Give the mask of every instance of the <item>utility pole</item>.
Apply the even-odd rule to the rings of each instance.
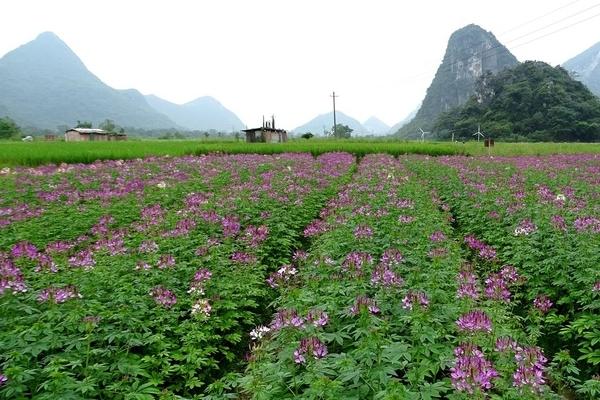
[[[333,91],[333,94],[329,97],[332,97],[333,101],[333,119],[334,123],[333,128],[333,134],[335,138],[336,136],[336,128],[337,124],[336,119],[336,110],[335,101],[336,97],[338,97],[340,96],[336,96],[335,91]]]

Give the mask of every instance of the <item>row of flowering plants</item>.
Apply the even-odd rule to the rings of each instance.
[[[518,268],[522,282],[510,300],[513,313],[524,321],[529,336],[543,350],[548,361],[547,381],[556,391],[568,397],[595,398],[600,397],[600,332],[599,327],[600,293],[600,158],[594,155],[558,155],[542,157],[482,158],[446,157],[439,159],[411,159],[407,164],[422,177],[436,187],[455,218],[455,226],[472,258],[479,261],[479,276],[497,272],[505,263]]]
[[[200,396],[206,386],[228,372],[239,369],[249,339],[245,333],[264,319],[269,301],[274,297],[265,284],[271,267],[288,261],[292,249],[298,246],[302,226],[312,220],[352,168],[355,159],[347,153],[329,153],[316,158],[306,154],[211,156],[99,162],[89,165],[67,165],[10,171],[2,178],[4,215],[0,244],[0,344],[0,397],[7,398],[164,398]],[[20,213],[26,205],[36,213]]]
[[[503,297],[521,282],[518,271],[508,265],[498,272],[507,285],[492,284],[480,289],[473,272],[476,268],[466,258],[459,241],[455,240],[450,215],[437,194],[404,167],[402,161],[386,155],[369,155],[363,159],[352,179],[303,232],[308,239],[306,250],[295,251],[292,264],[284,265],[268,277],[267,283],[278,295],[275,304],[277,311],[270,322],[249,332],[253,340],[248,357],[248,369],[230,387],[228,397],[263,399],[277,398],[332,399],[418,399],[445,398],[462,399],[494,397],[499,398],[553,398],[555,394],[544,384],[546,359],[540,349],[532,344]]]

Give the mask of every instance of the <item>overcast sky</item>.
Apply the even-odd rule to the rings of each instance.
[[[490,31],[521,60],[536,59],[557,65],[600,41],[600,0],[560,0],[526,1],[522,0],[472,1],[328,0],[274,1],[252,0],[187,1],[183,0],[70,0],[3,0],[1,5],[0,56],[44,32],[53,31],[72,48],[92,72],[110,86],[121,89],[134,88],[180,104],[209,94],[234,112],[249,126],[259,125],[263,115],[275,114],[280,127],[291,129],[331,109],[331,91],[336,90],[338,109],[362,121],[373,115],[391,125],[399,121],[419,105],[441,61],[450,33],[470,23],[475,23]],[[562,28],[561,32],[541,37]]]

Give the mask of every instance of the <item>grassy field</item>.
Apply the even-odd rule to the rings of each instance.
[[[218,152],[230,154],[247,153],[263,153],[268,154],[288,152],[310,152],[315,155],[335,151],[345,151],[361,156],[372,153],[388,153],[396,156],[402,154],[451,155],[455,154],[474,155],[533,155],[579,153],[600,153],[600,143],[589,144],[583,143],[497,143],[493,149],[484,148],[482,143],[472,142],[463,143],[402,141],[382,140],[301,140],[280,144],[253,143],[222,141],[200,141],[196,140],[180,141],[150,140],[122,142],[81,142],[77,143],[53,142],[0,142],[0,167],[20,165],[35,166],[52,163],[89,163],[99,159],[127,159],[158,155],[180,156],[193,154],[197,155]]]

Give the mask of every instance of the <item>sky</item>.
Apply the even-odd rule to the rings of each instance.
[[[53,31],[80,57],[89,70],[110,86],[119,89],[135,88],[146,94],[153,94],[176,103],[184,103],[201,96],[213,96],[251,127],[260,125],[263,116],[275,115],[278,127],[292,129],[332,109],[331,92],[336,91],[336,109],[362,121],[374,115],[389,125],[395,124],[418,107],[443,57],[448,39],[452,32],[473,22],[494,34],[520,60],[539,60],[558,65],[600,41],[600,0],[553,0],[535,1],[513,0],[480,1],[320,0],[213,0],[3,0],[1,5],[0,56],[31,40],[44,31]]]

